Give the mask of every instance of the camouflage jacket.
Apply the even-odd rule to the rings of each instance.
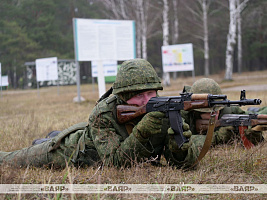
[[[159,157],[163,154],[167,161],[180,167],[187,167],[194,162],[198,155],[198,150],[193,144],[188,152],[172,153],[168,147],[168,142],[169,138],[167,132],[168,126],[168,121],[166,118],[166,127],[162,127],[162,134],[140,141],[125,127],[133,126],[138,123],[141,119],[137,119],[126,125],[124,124],[118,124],[116,118],[116,106],[123,103],[116,95],[114,95],[99,102],[94,108],[89,117],[89,124],[86,129],[83,141],[79,141],[79,145],[85,153],[89,150],[92,153],[98,155],[100,160],[106,165],[111,165],[119,167],[124,166],[129,166],[133,163],[143,161],[154,158]],[[78,160],[85,162],[87,162],[83,155],[80,155]]]

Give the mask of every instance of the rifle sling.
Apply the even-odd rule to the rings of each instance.
[[[208,130],[206,136],[206,138],[200,153],[197,159],[193,165],[191,166],[193,167],[200,162],[201,159],[205,156],[209,149],[211,145],[214,131],[215,126],[216,122],[215,116],[217,115],[215,114],[211,114],[211,118],[209,119],[209,123]]]

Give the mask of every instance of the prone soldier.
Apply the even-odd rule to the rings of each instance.
[[[198,148],[191,142],[187,142],[180,148],[169,148],[171,138],[167,133],[169,126],[168,120],[163,112],[150,112],[125,124],[118,124],[116,117],[116,109],[117,105],[126,104],[135,104],[139,106],[145,105],[151,97],[158,96],[157,90],[162,90],[161,82],[154,69],[150,63],[143,59],[133,59],[123,63],[118,73],[112,88],[97,103],[89,117],[88,123],[79,123],[60,132],[54,137],[37,142],[33,145],[13,152],[0,152],[0,165],[4,163],[16,166],[26,166],[30,165],[38,167],[53,165],[55,167],[65,167],[67,163],[76,166],[91,166],[100,163],[104,165],[121,167],[126,166],[130,166],[134,163],[143,161],[147,159],[156,158],[164,155],[167,161],[179,167],[187,167],[194,163],[199,153]],[[183,134],[186,138],[190,138],[191,134],[188,124],[183,123]],[[112,90],[113,95],[110,94]]]
[[[212,108],[202,108],[200,109],[195,109],[191,111],[184,111],[182,115],[185,120],[185,122],[189,124],[192,134],[195,135],[199,134],[204,135],[206,134],[206,130],[199,131],[196,126],[198,118],[204,120],[209,120],[211,111],[215,111]],[[184,87],[184,92],[188,91],[194,93],[200,94],[203,93],[207,93],[216,95],[222,94],[221,89],[217,82],[212,79],[207,78],[203,78],[196,81],[192,86],[193,87],[187,86]],[[235,138],[239,138],[238,129],[233,126],[226,126],[222,127],[219,126],[215,128],[212,140],[212,145],[231,143]],[[237,106],[231,106],[229,107],[219,107],[215,110],[216,115],[216,119],[221,119],[222,116],[226,114],[246,114],[248,113]],[[262,131],[253,130],[251,126],[244,130],[245,136],[253,145],[256,145],[264,140],[263,136]]]

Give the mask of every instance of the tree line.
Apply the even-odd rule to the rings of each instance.
[[[133,0],[129,1],[125,0],[48,0],[44,1],[32,0],[1,0],[0,5],[0,61],[2,65],[2,75],[8,75],[10,79],[10,85],[15,88],[22,84],[25,78],[25,62],[33,61],[38,58],[53,57],[60,59],[74,59],[73,25],[72,18],[134,20],[136,25],[136,43],[137,57],[147,59],[155,68],[159,75],[163,77],[161,57],[161,46],[175,44],[192,43],[194,48],[194,58],[195,74],[208,76],[215,73],[225,72],[225,79],[231,79],[231,73],[256,70],[263,70],[267,68],[267,43],[266,39],[267,29],[267,2],[263,0],[230,0],[226,1],[214,0]],[[81,62],[81,66],[88,68],[90,64]],[[89,76],[81,71],[81,76]],[[172,72],[174,78],[178,75]],[[183,75],[189,75],[185,71]]]

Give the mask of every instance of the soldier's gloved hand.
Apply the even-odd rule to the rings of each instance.
[[[263,141],[263,139],[262,132],[260,131],[256,131],[251,128],[253,127],[248,127],[248,129],[245,129],[245,135],[247,138],[249,140],[254,144],[256,145],[258,143],[262,141]]]
[[[232,126],[227,126],[225,127],[221,127],[216,131],[214,132],[212,140],[212,145],[221,144],[227,143],[234,135],[234,127]]]
[[[260,132],[262,131],[254,131],[250,125],[248,128],[244,130],[246,136]]]
[[[165,116],[165,114],[161,112],[155,111],[157,112],[150,112],[145,115],[142,119],[136,126],[136,131],[137,129],[139,133],[144,139],[148,138],[152,135],[161,133],[162,123],[162,118],[166,117]]]
[[[192,132],[190,131],[189,126],[188,124],[184,122],[184,119],[183,122],[183,133],[184,137],[188,139],[190,141],[185,143],[184,143],[181,148],[179,148],[174,138],[174,132],[172,128],[170,128],[168,129],[168,133],[170,137],[169,144],[169,149],[173,152],[178,152],[179,150],[186,151],[189,149],[192,144],[190,140],[191,135],[192,137]]]

